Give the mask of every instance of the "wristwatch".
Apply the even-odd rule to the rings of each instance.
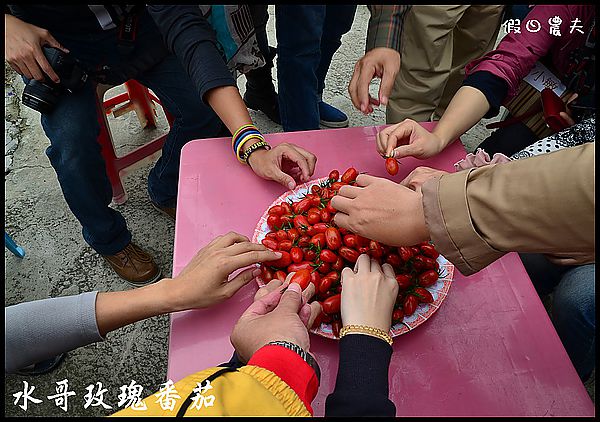
[[[284,347],[295,352],[308,364],[314,369],[318,380],[320,381],[321,372],[318,364],[312,355],[311,355],[299,346],[291,342],[287,341],[272,341],[266,345],[276,345]]]

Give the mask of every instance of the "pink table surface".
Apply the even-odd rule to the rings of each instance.
[[[443,305],[428,321],[413,331],[396,338],[390,368],[390,396],[396,406],[398,416],[445,415],[449,416],[594,415],[594,406],[578,377],[517,255],[509,254],[476,274],[466,278],[456,270],[453,284]],[[175,237],[173,273],[177,274],[201,247],[218,235],[234,230],[251,238],[256,224],[266,207],[286,189],[280,185],[255,177],[250,170],[233,160],[228,138],[191,141],[182,151]],[[251,301],[257,286],[252,281],[229,300],[210,309],[172,313],[169,343],[168,378],[177,381],[190,374],[229,360],[233,352],[229,337],[232,327]],[[310,150],[318,156],[314,178],[326,176],[334,167],[342,171],[351,166],[376,176],[388,177],[382,158],[375,152],[374,141],[379,126],[266,135],[269,143],[292,142]],[[325,399],[334,389],[338,363],[338,343],[311,334],[311,350],[320,364],[322,376],[319,392],[312,404],[316,415],[323,415]],[[399,173],[391,179],[399,181],[420,164],[453,172],[453,164],[466,154],[458,140],[438,156],[429,160],[403,159]]]

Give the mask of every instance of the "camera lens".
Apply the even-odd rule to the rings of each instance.
[[[58,86],[53,86],[49,84],[32,79],[23,90],[22,100],[23,104],[41,113],[47,114],[51,112],[58,102],[61,92]]]

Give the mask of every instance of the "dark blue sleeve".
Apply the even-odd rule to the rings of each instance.
[[[497,115],[502,104],[508,93],[508,85],[506,81],[499,77],[487,71],[477,71],[466,77],[463,83],[463,86],[470,86],[476,88],[484,94],[491,107],[484,117],[485,118],[491,118]]]
[[[393,348],[383,340],[368,335],[358,334],[349,334],[339,339],[340,357],[335,389],[326,399],[325,416],[395,416],[396,410],[394,403],[389,399],[388,371]]]
[[[237,86],[235,80],[227,67],[225,60],[219,50],[214,30],[202,14],[200,8],[196,5],[149,5],[148,10],[160,31],[169,50],[177,56],[196,87],[200,96],[203,100],[207,91],[214,88],[224,86]]]

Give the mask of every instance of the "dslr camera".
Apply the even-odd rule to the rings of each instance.
[[[30,79],[23,91],[22,100],[23,104],[43,114],[47,114],[53,111],[61,96],[65,91],[71,93],[77,91],[84,85],[88,78],[88,73],[84,70],[79,61],[67,53],[53,47],[43,46],[42,50],[49,63],[60,79],[60,83],[55,83],[48,78],[43,81],[38,81],[34,79]]]

